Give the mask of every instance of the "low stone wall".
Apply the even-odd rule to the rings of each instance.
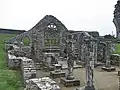
[[[13,44],[7,44],[6,43],[5,48],[7,52],[6,58],[7,58],[8,67],[12,69],[17,69],[21,70],[22,75],[25,86],[24,84],[25,87],[26,83],[25,84],[26,80],[28,80],[32,78],[35,78],[36,76],[36,70],[33,60],[28,58],[24,56],[24,51],[22,50],[27,50],[25,51],[29,53],[29,47],[25,48],[27,47],[23,48],[22,47],[20,51],[20,48]],[[14,47],[13,48],[9,50],[10,47]]]
[[[21,68],[23,76],[24,82],[25,84],[26,80],[33,78],[37,77],[36,76],[36,71],[34,63],[32,59],[29,59],[25,57],[20,57],[22,58],[21,61],[22,59],[21,64]]]
[[[19,47],[17,45],[11,44],[5,44],[5,49],[6,51],[13,50],[19,50]]]
[[[12,69],[19,69],[20,67],[21,62],[21,58],[19,57],[14,56],[16,55],[12,55],[8,53],[7,55],[8,63],[8,67]]]
[[[25,55],[23,54],[27,52],[28,53],[27,56],[30,56],[30,50],[29,48],[31,47],[25,47],[21,48],[17,47],[16,46],[11,44],[12,45],[6,45],[6,48],[5,46],[7,53],[7,55],[8,67],[21,70],[21,73],[23,78],[24,86],[26,86],[26,90],[44,90],[42,89],[51,90],[60,90],[60,88],[55,81],[54,81],[48,77],[38,78],[36,78],[36,70],[35,65],[33,60],[27,57],[26,58],[26,53]],[[12,47],[14,48],[9,48]]]
[[[30,58],[31,56],[31,47],[29,46],[23,46],[25,47],[21,47],[21,49],[25,54],[26,57]]]

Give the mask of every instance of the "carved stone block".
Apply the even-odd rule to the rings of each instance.
[[[104,70],[108,72],[115,71],[116,70],[115,67],[105,67],[105,66],[100,69]]]
[[[80,80],[76,79],[77,78],[70,80],[69,80],[65,78],[61,78],[61,83],[65,85],[66,87],[71,86],[80,86]]]
[[[61,71],[52,71],[51,70],[50,75],[52,78],[56,78],[65,77],[65,72],[64,72],[60,70]]]

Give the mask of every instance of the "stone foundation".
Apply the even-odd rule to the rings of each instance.
[[[85,89],[83,90],[95,90],[95,87],[93,86],[85,86]]]
[[[116,70],[115,67],[105,67],[105,66],[100,69],[104,70],[108,72],[115,71]]]
[[[65,75],[66,73],[60,70],[61,71],[52,71],[51,70],[50,75],[52,78],[56,78],[65,77]]]
[[[69,80],[65,78],[61,78],[61,83],[65,85],[66,87],[71,86],[80,86],[80,80],[76,79],[73,79]]]

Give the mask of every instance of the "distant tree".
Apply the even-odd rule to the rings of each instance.
[[[109,35],[105,35],[104,38],[107,39],[114,39],[116,38],[112,35],[108,34]]]

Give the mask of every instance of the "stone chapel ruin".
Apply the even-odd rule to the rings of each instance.
[[[74,73],[74,69],[77,68],[81,68],[77,65],[81,65],[86,68],[86,82],[85,90],[95,90],[94,86],[93,81],[94,74],[93,73],[94,67],[96,67],[100,65],[99,61],[102,62],[106,61],[106,62],[108,66],[110,60],[108,60],[110,55],[111,54],[107,54],[107,57],[105,57],[106,54],[108,49],[111,50],[111,47],[108,48],[107,44],[107,40],[100,38],[99,33],[96,31],[80,31],[68,30],[62,22],[60,21],[55,17],[51,15],[47,15],[42,19],[32,28],[28,31],[14,37],[6,42],[5,47],[6,45],[6,49],[8,61],[8,66],[13,69],[21,69],[24,82],[25,87],[26,86],[27,90],[44,90],[42,89],[51,90],[60,90],[60,88],[54,80],[54,78],[60,78],[60,82],[67,87],[68,86],[80,86],[80,80],[73,75]],[[39,70],[47,72],[50,72],[50,75],[46,74],[43,78],[42,73],[38,75],[40,75],[40,78],[37,74],[38,69]],[[26,44],[25,45],[24,39],[26,39],[28,43]]]

